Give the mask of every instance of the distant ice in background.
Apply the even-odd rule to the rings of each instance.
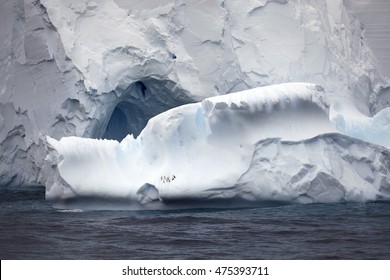
[[[368,41],[368,45],[372,48],[384,71],[387,76],[390,77],[390,6],[388,0],[345,0],[344,2],[347,8],[357,15],[358,19],[362,24],[365,31],[364,33]]]

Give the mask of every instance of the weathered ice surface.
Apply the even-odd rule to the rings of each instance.
[[[375,137],[369,137],[365,129],[373,123],[376,128],[386,130],[390,98],[389,81],[381,71],[386,67],[375,42],[373,55],[364,37],[371,31],[362,29],[359,20],[364,18],[364,11],[352,5],[346,10],[341,0],[312,1],[308,0],[259,0],[246,2],[229,0],[195,1],[74,0],[1,0],[0,19],[0,185],[28,185],[45,183],[41,170],[46,153],[43,142],[46,135],[59,139],[64,136],[123,139],[128,133],[138,136],[150,118],[171,108],[202,100],[209,97],[282,82],[311,82],[321,85],[329,97],[331,122],[343,133],[385,146],[387,141],[375,141],[388,136],[380,131]]]
[[[356,16],[362,25],[362,28],[367,39],[368,44],[373,51],[388,78],[390,75],[390,5],[388,0],[346,0],[345,3],[347,9],[351,12],[352,16]]]
[[[253,157],[247,172],[238,181],[234,189],[234,196],[250,201],[266,200],[305,203],[363,202],[367,201],[390,200],[390,153],[388,149],[339,134],[323,134],[307,140],[294,142],[277,139],[266,139],[257,143]]]
[[[40,179],[40,167],[45,156],[41,136],[47,134],[59,137],[66,135],[82,135],[85,128],[82,121],[88,118],[90,109],[83,110],[83,105],[79,102],[78,93],[85,92],[82,80],[82,76],[66,55],[63,49],[61,40],[55,28],[51,23],[43,6],[34,1],[1,1],[0,18],[0,178],[0,185],[6,185],[37,184]],[[94,101],[88,101],[90,106]]]

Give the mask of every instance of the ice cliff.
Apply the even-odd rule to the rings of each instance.
[[[53,179],[40,169],[47,154],[44,143],[46,135],[58,140],[65,136],[122,139],[128,134],[138,136],[151,118],[172,108],[200,101],[206,98],[263,86],[289,82],[308,82],[320,85],[329,100],[328,117],[333,127],[341,133],[373,143],[366,146],[381,154],[385,154],[377,144],[389,147],[388,126],[388,107],[390,102],[389,69],[383,49],[373,35],[367,20],[376,10],[362,9],[356,1],[328,0],[315,1],[305,0],[259,0],[246,2],[229,0],[191,1],[77,0],[27,0],[23,1],[1,0],[0,19],[0,185],[20,185],[43,184],[51,180],[51,185],[61,182],[61,178]],[[382,0],[370,1],[371,7],[384,5]],[[329,142],[333,134],[326,134],[325,140],[315,140]],[[327,175],[310,175],[313,181]],[[255,150],[260,152],[264,145],[259,142]],[[309,146],[308,140],[295,145]],[[300,140],[316,137],[316,135],[307,135]],[[266,135],[273,139],[281,135]],[[375,182],[381,178],[372,175]],[[312,165],[309,160],[301,164]],[[386,23],[379,32],[387,28]],[[286,145],[283,138],[280,145]]]

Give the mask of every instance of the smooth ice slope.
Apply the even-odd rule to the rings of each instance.
[[[68,207],[70,203],[81,202],[77,207],[98,208],[122,207],[136,209],[187,207],[185,200],[197,204],[207,201],[206,206],[216,207],[210,200],[229,202],[237,200],[245,204],[264,200],[310,202],[359,201],[376,199],[380,196],[388,198],[389,184],[385,179],[389,166],[385,156],[387,150],[371,145],[365,148],[366,143],[336,134],[319,138],[319,134],[336,132],[328,118],[328,105],[323,88],[312,84],[292,83],[265,87],[207,99],[199,103],[181,106],[163,113],[150,120],[137,139],[129,136],[120,143],[116,141],[85,139],[73,137],[63,138],[59,141],[48,137],[48,146],[51,151],[48,157],[51,177],[47,186],[47,198],[58,207]],[[107,202],[115,201],[113,205],[95,204],[87,205],[85,201],[100,200]],[[341,139],[342,145],[333,147],[329,139]],[[283,139],[280,145],[276,140],[266,140],[275,137]],[[335,188],[342,194],[328,194]],[[356,151],[351,157],[346,156],[350,150]],[[353,178],[358,174],[363,177],[359,180]],[[275,146],[270,147],[269,141]]]

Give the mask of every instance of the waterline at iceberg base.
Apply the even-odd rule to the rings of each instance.
[[[171,209],[199,207],[241,207],[265,204],[270,202],[283,203],[315,203],[360,202],[390,199],[390,158],[388,149],[380,145],[387,135],[377,123],[386,123],[387,108],[372,118],[345,114],[332,115],[332,105],[322,86],[305,83],[287,83],[258,88],[206,99],[201,102],[179,106],[164,112],[151,119],[136,139],[131,134],[121,141],[91,139],[76,137],[65,137],[60,140],[47,137],[46,142],[48,153],[43,171],[46,178],[46,197],[56,208],[111,209]],[[377,132],[385,137],[369,143],[369,136]],[[360,140],[355,134],[359,130]]]

